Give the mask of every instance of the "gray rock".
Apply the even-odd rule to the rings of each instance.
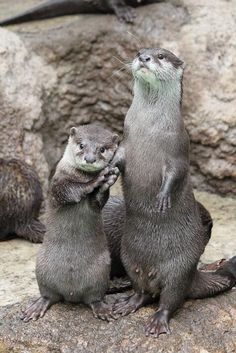
[[[67,137],[68,129],[73,125],[98,120],[121,133],[124,117],[131,101],[132,93],[131,75],[127,70],[115,72],[124,66],[121,62],[130,62],[140,47],[161,46],[172,50],[187,62],[185,75],[183,108],[186,124],[192,141],[191,158],[193,181],[197,188],[224,194],[236,194],[235,184],[236,172],[235,154],[236,150],[236,130],[235,107],[236,95],[234,79],[236,75],[236,49],[234,43],[236,5],[234,1],[215,0],[215,1],[175,0],[139,8],[136,26],[126,26],[119,23],[113,15],[89,15],[71,16],[13,26],[0,30],[0,101],[1,105],[0,118],[0,155],[21,155],[37,168],[46,191],[46,183],[45,179],[53,165],[60,156]],[[39,0],[28,0],[21,4],[12,0],[2,0],[0,6],[1,18],[8,17],[11,8],[11,14],[17,13],[36,4]]]
[[[171,321],[172,335],[161,335],[158,339],[145,337],[144,332],[144,326],[149,316],[153,314],[155,306],[151,306],[141,309],[136,313],[120,319],[112,323],[106,323],[94,318],[90,310],[81,305],[56,304],[46,313],[45,317],[35,322],[23,323],[19,318],[21,310],[27,303],[4,307],[0,311],[0,352],[35,353],[121,353],[135,352],[140,353],[208,353],[234,353],[236,348],[236,328],[235,324],[236,302],[235,290],[232,291],[222,296],[206,300],[188,301]],[[117,295],[112,298],[115,299]]]

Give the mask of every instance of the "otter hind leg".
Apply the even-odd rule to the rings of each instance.
[[[113,321],[117,319],[116,315],[113,312],[113,306],[102,301],[97,301],[90,304],[89,305],[91,308],[93,312],[94,317],[108,322]]]
[[[35,321],[43,317],[46,312],[50,307],[52,305],[58,301],[60,300],[58,299],[57,301],[55,297],[53,300],[49,298],[44,297],[40,297],[24,311],[23,312],[21,318],[24,322],[27,322],[31,320]]]
[[[114,314],[118,315],[125,316],[131,313],[133,313],[143,306],[149,303],[153,302],[153,300],[149,294],[140,294],[136,293],[126,298],[115,303],[113,310],[114,310]]]
[[[159,310],[151,317],[146,326],[145,331],[146,336],[152,335],[157,338],[160,334],[170,334],[171,332],[169,326],[169,311],[167,310]]]
[[[20,237],[30,241],[34,243],[42,243],[46,229],[45,227],[40,221],[36,220],[32,220],[31,222],[25,225],[17,227],[16,234]]]
[[[158,337],[161,334],[170,334],[169,321],[174,313],[183,303],[186,297],[187,289],[189,285],[189,273],[182,274],[181,276],[173,276],[177,274],[172,272],[172,276],[167,277],[164,283],[160,294],[159,307],[155,314],[151,317],[149,319],[145,328],[145,332],[146,336]]]
[[[232,287],[236,285],[236,256],[227,261],[223,262],[222,266],[218,268],[215,272],[211,272],[197,271],[194,278],[190,289],[188,295],[189,298],[197,299],[202,298],[213,296],[228,290],[232,288]]]

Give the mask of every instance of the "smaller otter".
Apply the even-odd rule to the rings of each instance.
[[[22,319],[26,322],[42,317],[50,306],[55,303],[63,300],[74,303],[83,302],[91,307],[95,317],[108,321],[113,319],[112,308],[102,301],[108,288],[110,269],[110,258],[107,241],[104,232],[101,211],[109,196],[109,188],[117,180],[119,170],[109,165],[118,146],[118,135],[94,124],[71,128],[69,140],[63,156],[56,168],[56,172],[51,181],[47,211],[47,229],[44,243],[38,254],[36,264],[36,275],[41,297],[24,312]]]
[[[45,227],[38,219],[37,220],[42,201],[42,191],[38,176],[32,167],[21,160],[16,158],[6,159],[0,158],[0,196],[1,200],[0,205],[0,240],[6,239],[15,235],[35,243],[43,242]]]

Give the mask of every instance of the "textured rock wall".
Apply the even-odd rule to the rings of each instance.
[[[35,166],[44,182],[51,167],[60,156],[67,137],[69,127],[86,122],[99,120],[121,133],[124,117],[132,99],[132,80],[129,70],[116,71],[126,66],[120,62],[129,63],[140,47],[161,46],[173,51],[186,61],[183,109],[186,125],[191,138],[191,160],[194,185],[201,189],[227,194],[236,194],[235,186],[236,176],[235,158],[236,152],[236,115],[235,111],[236,89],[234,82],[236,71],[236,47],[234,42],[236,5],[235,1],[213,0],[206,1],[182,0],[175,0],[139,8],[135,26],[127,26],[119,23],[114,16],[74,16],[8,27],[8,30],[0,29],[0,53],[0,99],[1,103],[0,120],[0,154],[19,154],[25,156],[28,161]],[[6,17],[6,7],[0,4],[5,11],[1,17]]]

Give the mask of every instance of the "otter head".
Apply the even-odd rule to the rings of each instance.
[[[113,158],[114,154],[118,147],[119,138],[118,135],[111,132],[95,124],[91,124],[78,127],[72,127],[70,131],[70,135],[65,157],[69,160],[67,161],[76,168],[89,173],[89,172],[94,173],[98,172],[105,168]]]
[[[182,80],[184,64],[181,60],[168,50],[160,48],[153,49],[144,49],[140,50],[136,57],[133,61],[132,66],[132,70],[135,80],[140,82],[147,83],[154,88],[157,87],[158,89],[158,83],[162,82],[161,83],[174,81],[178,81]]]

